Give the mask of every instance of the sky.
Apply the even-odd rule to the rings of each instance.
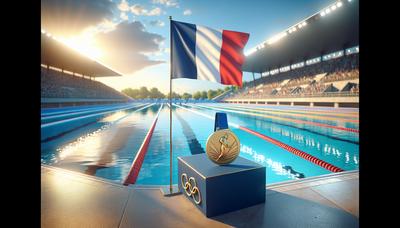
[[[283,30],[313,14],[335,1],[331,0],[142,0],[138,1],[130,0],[41,0],[41,30],[50,33],[59,40],[124,75],[120,77],[111,77],[97,78],[97,80],[120,91],[125,88],[156,87],[165,94],[169,91],[169,15],[175,20],[214,28],[245,32],[250,34],[249,40],[243,52],[245,52]],[[220,84],[206,81],[186,79],[173,79],[173,91],[178,93],[202,91],[212,89],[224,88],[226,86]],[[252,80],[252,73],[243,72],[243,81]],[[261,77],[257,73],[256,78]]]

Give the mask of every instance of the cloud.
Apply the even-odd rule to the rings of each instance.
[[[120,4],[118,5],[118,9],[121,11],[125,12],[130,10],[129,4],[125,1],[127,0],[122,0]]]
[[[99,32],[108,32],[114,30],[118,24],[118,23],[115,22],[107,19],[104,20],[99,24],[95,26],[91,26],[90,28],[94,28],[93,29],[91,33],[94,34],[98,33]],[[90,32],[89,30],[88,32]]]
[[[191,15],[192,15],[192,11],[189,9],[187,9],[183,11],[183,15],[188,15],[186,16]]]
[[[153,9],[146,15],[149,16],[156,16],[161,15],[162,11],[161,8],[158,7]]]
[[[152,20],[154,21],[150,21],[149,24],[153,26],[163,27],[165,24],[163,21],[159,20]]]
[[[89,26],[97,24],[101,22],[105,19],[111,19],[113,15],[113,11],[116,7],[116,4],[108,0],[99,0],[95,1],[89,0],[41,0],[41,21],[42,29],[44,29],[55,35],[74,35],[80,32]]]
[[[148,55],[153,55],[163,50],[160,47],[165,38],[158,34],[148,32],[140,21],[130,22],[122,22],[112,31],[105,33],[99,33],[96,37],[97,42],[103,49],[107,55],[104,55],[101,60],[113,68],[120,71],[124,74],[130,74],[149,66],[163,63],[164,61],[155,60],[149,59]]]
[[[130,7],[131,12],[136,15],[152,16],[156,16],[161,15],[162,11],[161,8],[157,7],[149,11],[150,10],[145,9],[142,5],[138,4],[134,4],[134,5]]]
[[[152,0],[152,3],[157,4],[166,5],[164,6],[171,7],[177,7],[179,6],[177,1],[175,0]]]
[[[134,4],[134,5],[130,7],[131,12],[135,14],[136,15],[142,15],[148,12],[147,11],[143,6],[142,6],[138,4]]]
[[[120,18],[123,20],[128,20],[128,16],[125,12],[121,12],[120,14]]]

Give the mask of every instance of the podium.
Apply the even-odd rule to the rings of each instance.
[[[242,157],[238,157],[232,163],[225,165],[218,165],[209,160],[205,153],[190,156],[178,157],[178,182],[179,190],[199,209],[208,217],[210,217],[237,210],[261,203],[265,203],[266,183],[266,168],[256,163]]]

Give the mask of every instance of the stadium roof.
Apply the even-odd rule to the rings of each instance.
[[[244,71],[261,73],[268,70],[271,70],[300,62],[327,54],[333,52],[356,46],[359,44],[359,6],[358,0],[342,0],[334,3],[323,9],[319,12],[292,26],[254,48],[248,53],[246,53],[246,59],[243,68]]]
[[[88,57],[71,48],[66,45],[47,35],[42,32],[41,35],[41,64],[43,64],[58,68],[72,72],[94,77],[117,76],[121,76],[121,74],[107,67],[99,62]]]

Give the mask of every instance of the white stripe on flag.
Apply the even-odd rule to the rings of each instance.
[[[220,55],[222,43],[222,30],[217,30],[202,26],[196,26],[196,57],[197,75],[197,79],[202,80],[206,80],[221,83],[220,70]]]

